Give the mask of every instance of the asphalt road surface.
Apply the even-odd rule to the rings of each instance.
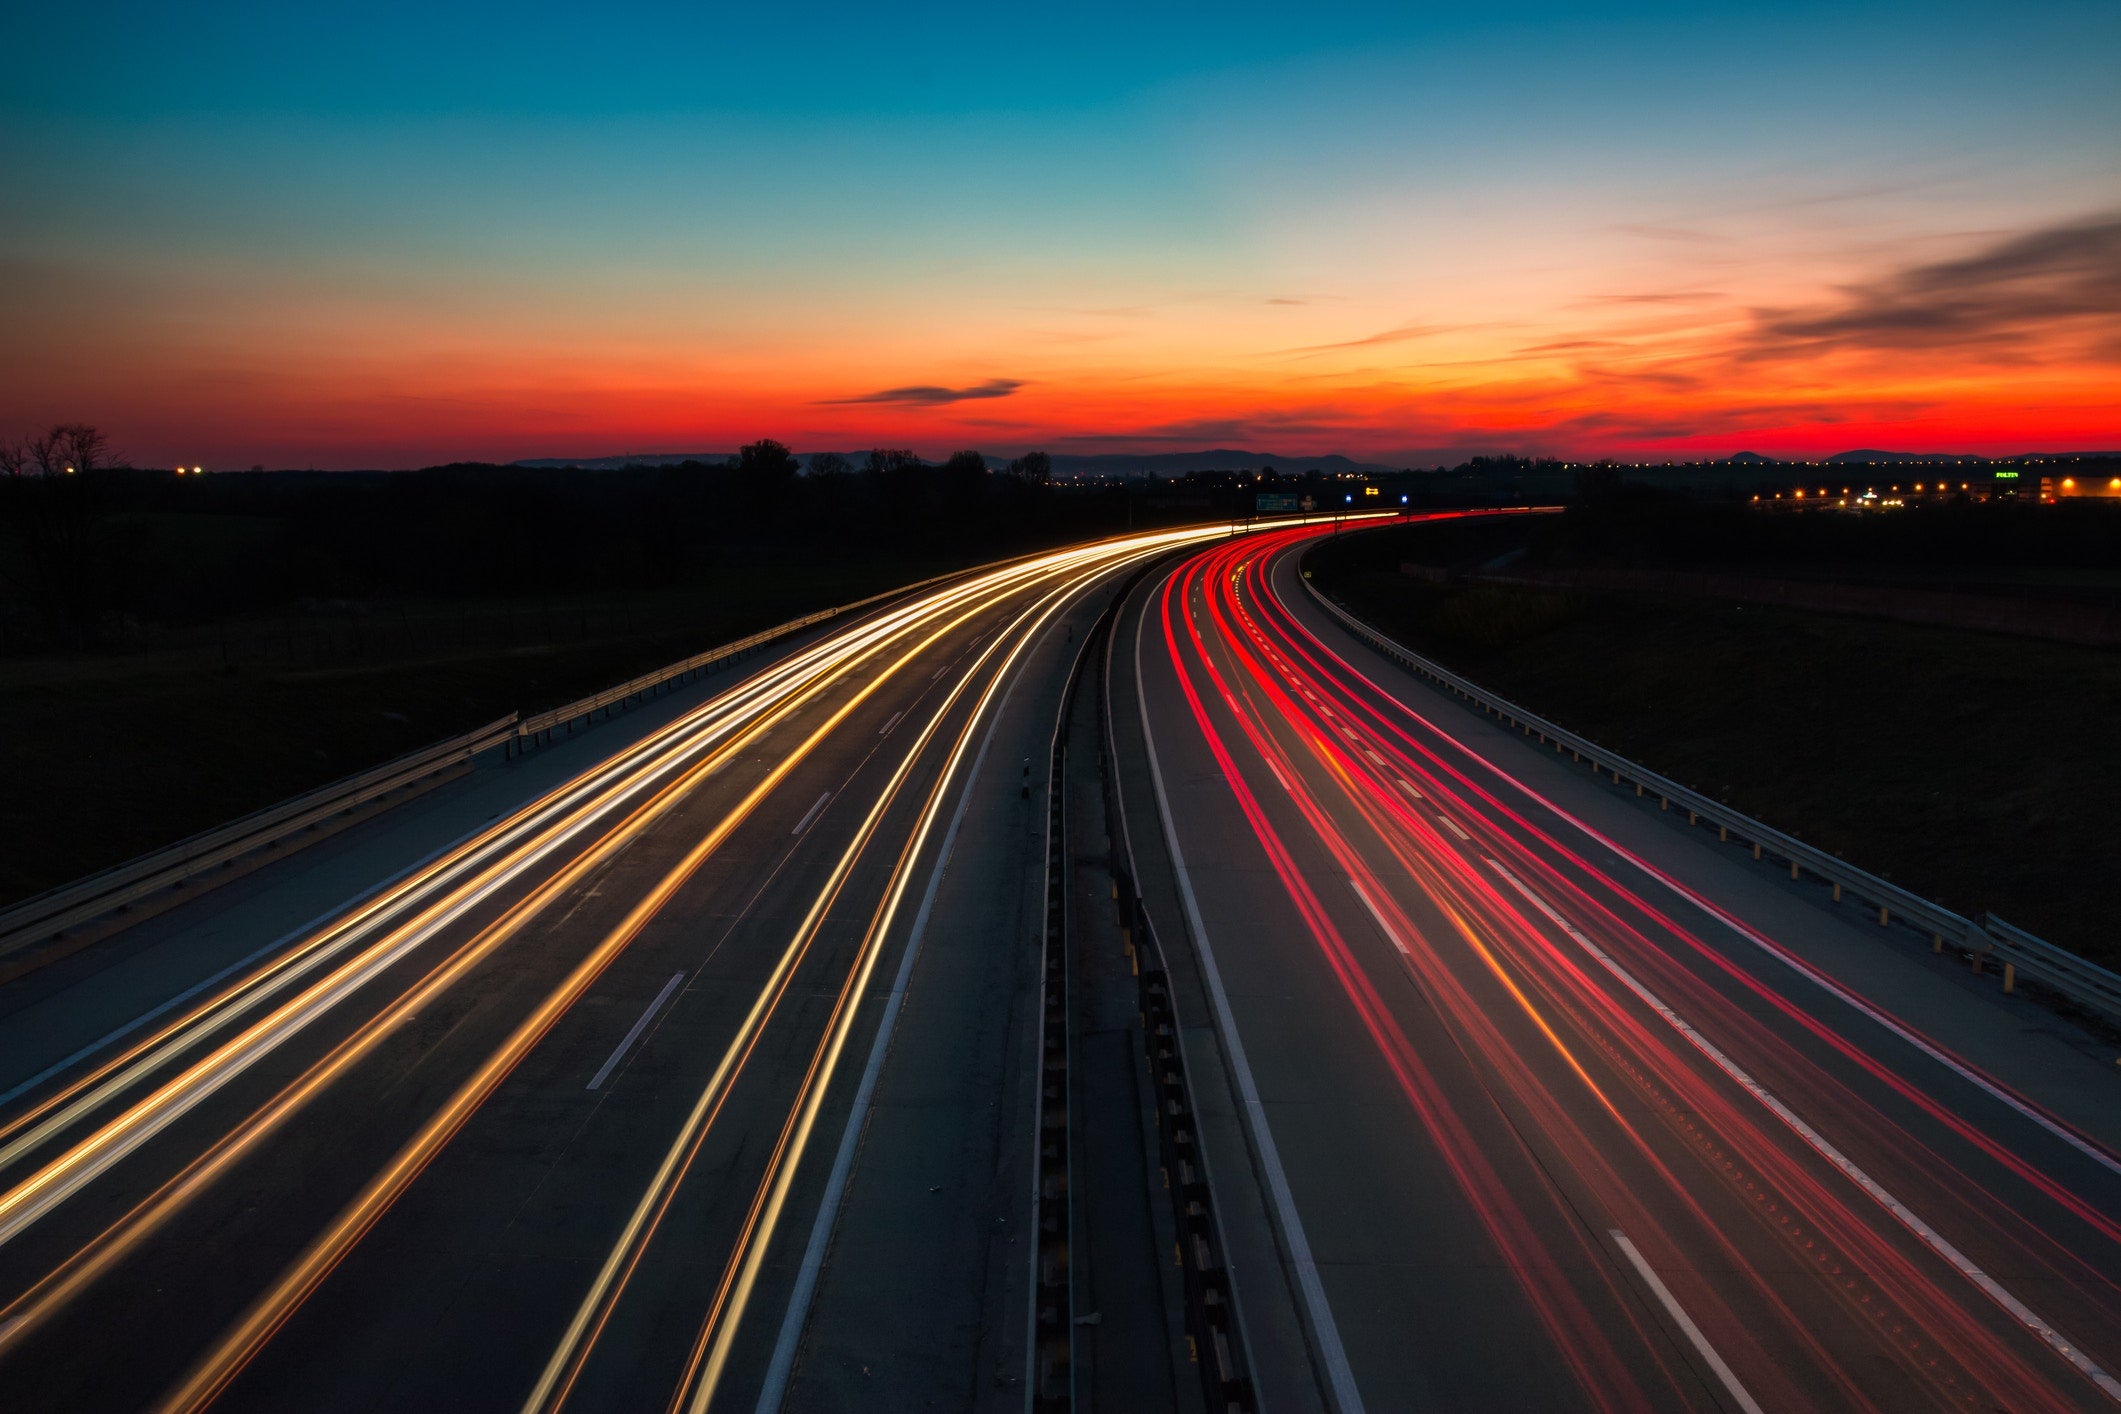
[[[1299,576],[1302,531],[1217,545],[1137,593],[1115,639],[1114,704],[1132,833],[1163,851],[1161,911],[1191,937],[1199,964],[1195,1003],[1229,1078],[1222,1184],[1251,1187],[1265,1225],[1236,1274],[1268,1402],[1360,1408],[2085,1409],[2121,1403],[2121,1169],[2110,1145],[2117,1087],[2092,1058],[2061,1045],[2016,1060],[2086,1076],[2104,1091],[2069,1091],[2089,1119],[2075,1126],[1909,1021],[1897,995],[1862,997],[1808,957],[1793,935],[1851,927],[1820,908],[1778,897],[1775,925],[1748,922],[1767,883],[1719,859],[1706,888],[1687,879],[1701,845],[1646,803],[1503,732],[1366,651],[1316,602]],[[1631,844],[1575,800],[1594,796],[1598,818],[1626,813]],[[2025,1014],[1997,1010],[1987,1025],[2038,1031]]]
[[[137,996],[131,1030],[48,1065],[69,1015],[106,1013],[117,975],[83,965],[8,1016],[0,1169],[0,1403],[8,1409],[457,1409],[1022,1406],[1033,1073],[1029,1052],[1043,811],[1024,774],[1050,740],[1065,672],[1110,587],[1131,563],[1222,527],[1047,555],[951,583],[798,650],[598,761],[348,906],[227,966],[187,965],[184,927],[165,924],[155,956],[125,962],[167,988]]]
[[[0,990],[0,1410],[1025,1409],[1029,1385],[1047,764],[1069,671],[1091,645],[1104,657],[1075,729],[1109,731],[1121,813],[1111,842],[1083,796],[1067,885],[1086,937],[1118,937],[1099,910],[1099,851],[1129,849],[1170,962],[1213,1194],[1261,1409],[2076,1409],[2121,1405],[2121,1081],[2079,1036],[1900,947],[1427,689],[1361,646],[1305,588],[1297,558],[1323,527],[1147,534],[984,570],[792,647],[742,678],[452,785]],[[1148,1320],[1170,1250],[1140,1114],[1079,1114],[1081,1254],[1166,1346],[1180,1316]],[[1111,948],[1087,951],[1083,1093],[1117,1112],[1133,1087],[1124,978]],[[1126,1356],[1124,1328],[1080,1340],[1107,1360],[1074,1404],[1112,1410],[1188,1380]],[[1124,1260],[1146,1232],[1160,1247],[1139,1271]]]

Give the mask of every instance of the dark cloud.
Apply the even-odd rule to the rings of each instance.
[[[1516,352],[1521,355],[1528,355],[1624,347],[1621,343],[1612,340],[1587,338],[1555,341],[1519,347]]]
[[[2121,330],[2121,214],[2014,235],[1968,257],[1912,266],[1869,283],[1844,287],[1840,301],[1806,308],[1760,308],[1738,353],[1748,359],[1796,357],[1841,350],[1977,350],[2004,358],[2026,353],[2038,342],[2086,332],[2108,357]]]
[[[1025,384],[1023,379],[990,379],[980,384],[963,388],[952,388],[936,385],[916,385],[889,389],[853,397],[822,401],[834,405],[857,404],[902,404],[932,406],[971,400],[993,399],[1009,396]]]

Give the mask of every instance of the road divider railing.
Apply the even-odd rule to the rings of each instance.
[[[113,918],[134,921],[315,838],[367,804],[405,799],[480,753],[512,741],[519,720],[513,712],[496,722],[416,751],[17,904],[0,913],[0,982],[63,954],[69,941],[82,945],[105,932]]]
[[[498,747],[511,758],[550,738],[555,728],[574,726],[750,657],[776,642],[818,625],[974,572],[970,569],[951,572],[793,619],[571,703],[526,717],[513,713],[489,725],[437,743],[0,910],[0,984],[52,961],[323,836],[368,805],[393,805],[452,775],[473,757]]]
[[[1110,659],[1119,609],[1151,567],[1143,567],[1119,589],[1097,625],[1103,641],[1088,648],[1097,658],[1100,695],[1099,769],[1110,849],[1109,864],[1123,945],[1134,967],[1164,1187],[1175,1229],[1175,1260],[1183,1279],[1184,1325],[1206,1410],[1213,1414],[1253,1414],[1259,1404],[1228,1258],[1228,1248],[1200,1131],[1199,1111],[1164,946],[1142,893],[1119,780],[1112,708]]]
[[[1716,829],[1719,840],[1749,845],[1755,860],[1773,859],[1788,866],[1792,880],[1810,875],[1830,886],[1835,902],[1850,896],[1873,910],[1879,926],[1900,922],[1930,935],[1933,951],[1958,950],[1978,973],[1991,964],[1999,966],[2004,990],[2015,991],[2020,978],[2030,979],[2078,1007],[2101,1014],[2109,1023],[2121,1022],[2121,976],[1989,914],[1976,921],[1641,766],[1499,696],[1377,631],[1304,577],[1304,585],[1316,602],[1360,639],[1392,661],[1458,697],[1470,707],[1609,778],[1618,786],[1633,785],[1636,797],[1656,797],[1663,811],[1685,811],[1690,825]]]

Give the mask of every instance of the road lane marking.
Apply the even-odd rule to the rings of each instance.
[[[1020,680],[1011,670],[1034,635],[1021,635],[973,709],[973,720],[999,695],[978,749],[966,772],[956,808],[941,841],[878,1024],[809,1235],[756,1407],[760,1414],[775,1414],[781,1407],[859,1145],[882,1066],[886,1058],[943,877],[972,798],[971,783],[978,780],[999,725]],[[956,761],[945,765],[946,778]]]
[[[888,734],[904,715],[903,710],[893,714],[880,730],[878,735],[882,736]]]
[[[791,835],[802,835],[824,808],[833,793],[827,790],[802,818],[791,832]]]
[[[1461,841],[1470,841],[1472,837],[1449,816],[1438,812],[1437,818]]]
[[[1465,758],[1681,899],[1708,914],[1744,940],[1807,981],[1831,995],[2111,1173],[2121,1174],[2121,1158],[2042,1110],[2034,1104],[1791,953],[1720,906],[1523,781],[1445,729],[1337,653],[1307,628],[1307,633],[1329,657],[1405,715],[1457,749]],[[1325,605],[1344,619],[1349,617],[1332,605]]]
[[[670,978],[620,1042],[615,1050],[594,1075],[585,1088],[591,1091],[598,1090],[664,1004],[683,980],[685,974],[681,970]]]
[[[1371,749],[1365,748],[1364,753],[1370,761],[1380,767],[1385,766],[1386,762],[1378,753]]]
[[[1402,779],[1397,782],[1412,798],[1419,800],[1424,798],[1422,792],[1410,782]]]
[[[1887,1210],[1901,1224],[2098,1386],[2111,1399],[2121,1404],[2121,1383],[2093,1362],[2080,1348],[2043,1320],[1914,1213],[1661,1000],[1500,862],[1489,858],[1490,867],[1721,1070],[1769,1110],[1819,1154]]]
[[[1714,1371],[1732,1398],[1746,1414],[1764,1414],[1759,1406],[1625,1233],[1615,1227],[1608,1232],[1642,1279],[1651,1289],[1699,1353]]]
[[[1379,928],[1402,955],[1411,958],[1412,951],[1357,879],[1349,877],[1348,884],[1369,912]]]
[[[1236,1024],[1179,843],[1150,723],[1141,654],[1146,606],[1138,618],[1134,652],[1138,703],[1153,786],[1166,843],[1217,1020],[1218,1031],[1237,1086],[1243,1111],[1298,1283],[1311,1329],[1338,1414],[1361,1414],[1364,1405],[1322,1285],[1318,1264],[1312,1253]]]

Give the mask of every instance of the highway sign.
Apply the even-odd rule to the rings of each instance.
[[[1292,514],[1298,511],[1298,498],[1292,494],[1257,493],[1256,498],[1255,514],[1263,516]]]

